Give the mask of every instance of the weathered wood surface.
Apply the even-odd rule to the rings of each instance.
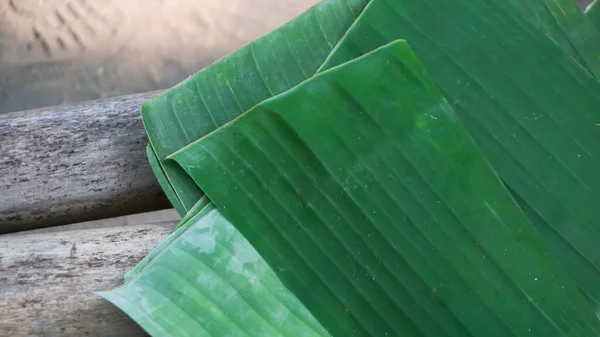
[[[140,115],[140,105],[158,93],[154,92],[69,105],[0,115],[0,233],[4,233],[79,222],[167,208],[169,204],[153,176],[145,155],[146,137]]]
[[[123,274],[138,262],[172,231],[176,222],[124,227],[93,229],[30,234],[20,233],[0,236],[0,336],[82,336],[125,337],[145,336],[144,331],[127,316],[108,302],[90,293],[96,290],[105,290],[122,283]]]

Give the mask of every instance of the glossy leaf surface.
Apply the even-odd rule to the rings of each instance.
[[[570,279],[555,263],[526,218],[404,41],[393,43],[316,76],[285,93],[265,101],[228,124],[170,156],[187,171],[221,211],[256,248],[289,287],[333,336],[598,336],[600,324]]]
[[[150,139],[157,149],[161,163],[168,179],[185,210],[189,210],[202,194],[177,167],[163,162],[164,157],[223,124],[264,99],[289,88],[310,76],[364,7],[370,0],[326,0],[286,26],[238,51],[199,73],[189,80],[144,105],[144,119]],[[600,68],[600,35],[572,0],[509,0],[506,4],[516,6],[524,18],[539,27],[568,53],[597,76]],[[476,13],[481,18],[487,17],[491,12]]]
[[[198,201],[202,193],[179,167],[164,161],[165,157],[229,121],[263,100],[291,88],[302,81],[313,75],[366,5],[369,0],[325,0],[284,26],[240,49],[163,94],[142,105],[142,118],[151,143],[176,194],[187,211]]]
[[[286,336],[319,337],[328,335],[294,295],[290,293],[253,248],[217,211],[213,210],[172,234],[168,241],[171,241],[146,269],[124,285],[110,291],[97,293],[117,306],[129,315],[152,336]]]
[[[496,171],[521,201],[521,207],[529,207],[536,216],[531,220],[538,228],[595,308],[600,307],[600,214],[595,209],[600,203],[600,180],[596,177],[600,169],[600,108],[600,84],[540,30],[527,22],[516,8],[509,6],[507,2],[430,0],[424,1],[396,0],[375,0],[370,3],[328,60],[324,68],[335,66],[401,37],[411,41],[411,46]],[[483,13],[496,13],[488,16],[482,21]],[[424,25],[428,20],[437,24]],[[445,41],[461,41],[452,44]]]
[[[187,210],[182,205],[179,198],[175,192],[171,184],[165,174],[163,170],[162,165],[158,159],[151,145],[147,145],[146,150],[146,154],[151,168],[160,186],[167,197],[169,201],[176,210],[180,216],[184,216]]]
[[[585,14],[590,21],[595,26],[598,31],[600,31],[600,6],[597,1],[595,1],[586,9]]]

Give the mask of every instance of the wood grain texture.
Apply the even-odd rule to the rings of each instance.
[[[76,104],[0,115],[0,233],[4,233],[79,222],[167,208],[169,204],[153,176],[145,155],[145,148],[147,141],[140,114],[140,104],[158,93],[153,92]]]
[[[64,231],[49,233],[20,233],[0,236],[0,318],[0,336],[82,336],[133,337],[147,335],[131,319],[107,301],[90,293],[96,290],[105,290],[122,283],[123,274],[136,264],[174,229],[176,222],[122,227]]]

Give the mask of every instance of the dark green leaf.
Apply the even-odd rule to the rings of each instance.
[[[401,37],[411,41],[411,46],[496,171],[521,201],[521,207],[529,207],[537,216],[531,220],[544,235],[579,286],[596,308],[600,307],[600,251],[600,213],[594,209],[600,204],[600,180],[597,176],[600,169],[600,84],[541,31],[522,17],[517,10],[506,2],[429,0],[423,1],[397,0],[373,0],[325,64],[325,68],[346,62],[385,43]]]
[[[289,91],[264,102],[228,124],[170,156],[187,171],[221,211],[256,248],[288,286],[333,336],[598,336],[600,323],[570,279],[558,268],[526,218],[457,119],[453,111],[404,42],[396,42],[312,78]]]
[[[598,78],[600,75],[600,33],[595,28],[591,21],[586,18],[575,0],[509,0],[514,6],[529,7],[530,12],[526,14],[526,18],[536,26],[543,28],[549,36],[552,39],[560,45],[562,49],[568,52],[574,57],[593,74]]]
[[[148,102],[142,106],[142,115],[147,133],[168,178],[185,209],[189,210],[203,194],[179,167],[163,161],[167,156],[229,121],[261,101],[289,89],[314,74],[339,40],[362,11],[368,0],[325,0],[279,29],[255,41],[200,72],[192,78]]]
[[[184,216],[187,210],[183,206],[180,201],[179,198],[173,189],[164,172],[162,168],[162,165],[158,159],[151,145],[147,145],[146,150],[147,157],[149,161],[151,168],[161,187],[168,199],[180,216]]]

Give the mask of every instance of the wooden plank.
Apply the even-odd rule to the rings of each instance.
[[[145,155],[146,138],[139,110],[142,103],[158,93],[153,92],[82,103],[0,115],[0,233],[4,233],[99,219],[166,208],[170,206],[153,176]]]
[[[0,335],[7,336],[112,336],[116,337],[145,336],[144,331],[127,316],[108,302],[90,293],[91,291],[108,289],[122,283],[123,274],[132,267],[173,230],[175,222],[157,224],[80,230],[72,230],[48,233],[19,233],[0,236],[0,318]]]

